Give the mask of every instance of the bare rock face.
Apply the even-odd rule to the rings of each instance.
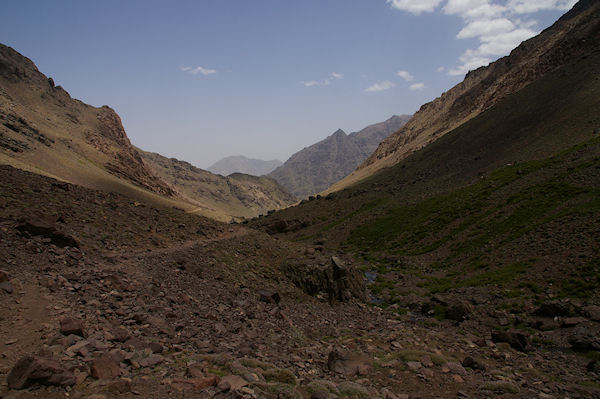
[[[72,372],[66,370],[57,362],[53,360],[40,357],[33,355],[26,355],[17,362],[7,377],[7,382],[10,389],[23,389],[36,384],[43,385],[70,386],[75,384],[75,378]]]

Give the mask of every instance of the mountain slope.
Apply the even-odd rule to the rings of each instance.
[[[323,191],[335,182],[352,172],[362,161],[368,157],[382,140],[402,127],[410,117],[406,115],[394,116],[384,122],[371,125],[358,132],[348,135],[340,129],[326,139],[307,147],[291,156],[284,164],[268,175],[277,180],[280,184],[300,198]]]
[[[404,127],[381,143],[377,150],[351,175],[334,185],[330,191],[342,189],[402,160],[413,152],[429,144],[497,103],[508,95],[517,91],[545,74],[558,68],[568,61],[588,51],[595,46],[600,35],[600,18],[598,14],[598,1],[582,1],[550,27],[537,36],[524,42],[506,56],[489,65],[468,73],[463,81],[433,101],[424,105]]]
[[[40,73],[32,61],[24,57],[11,48],[0,44],[0,162],[90,187],[120,191],[129,195],[149,197],[159,200],[159,196],[174,197],[174,191],[149,171],[127,137],[118,115],[108,106],[96,108],[74,99],[60,86],[55,86],[53,80]]]
[[[238,156],[231,156],[223,158],[206,169],[213,173],[222,175],[223,176],[227,176],[233,173],[242,173],[250,175],[259,176],[265,175],[271,172],[284,163],[278,160],[270,160],[268,161],[257,159],[248,158],[239,154]]]
[[[261,214],[265,214],[270,210],[279,209],[290,205],[296,202],[295,198],[287,192],[273,179],[264,176],[260,177],[236,173],[225,177],[197,168],[186,162],[156,154],[139,150],[144,161],[155,174],[168,183],[189,202],[196,205],[201,213],[217,219],[229,221],[232,217],[237,218],[253,217]]]
[[[343,249],[364,260],[378,276],[371,290],[388,304],[404,307],[421,306],[432,293],[480,298],[494,305],[496,310],[510,308],[517,297],[524,305],[515,309],[519,314],[528,306],[532,308],[535,293],[546,292],[545,300],[558,297],[584,300],[595,304],[599,303],[600,265],[600,188],[600,48],[597,40],[593,49],[502,100],[466,123],[391,167],[350,188],[251,222],[256,226],[296,241],[314,242],[330,249]],[[561,337],[552,335],[553,345],[560,345]]]

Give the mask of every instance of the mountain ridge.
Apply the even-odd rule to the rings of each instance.
[[[431,102],[424,104],[405,126],[382,142],[374,153],[351,174],[331,187],[327,192],[336,191],[353,184],[371,175],[384,168],[392,166],[412,153],[425,146],[489,108],[508,95],[518,90],[547,73],[558,68],[571,58],[579,56],[593,47],[594,40],[584,39],[598,37],[600,26],[598,15],[598,4],[594,1],[578,2],[573,8],[551,26],[537,36],[523,42],[507,56],[501,58],[487,66],[478,68],[467,73],[464,80]]]
[[[409,116],[405,115],[394,115],[386,121],[370,125],[357,132],[346,134],[343,130],[339,129],[326,138],[295,153],[282,165],[269,174],[287,189],[299,198],[306,197],[324,190],[337,181],[353,171],[360,162],[368,157],[377,146],[381,140],[396,131],[408,120]]]

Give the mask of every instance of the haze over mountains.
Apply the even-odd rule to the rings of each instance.
[[[318,162],[334,168],[347,163],[350,154],[360,155],[357,140],[380,133],[384,124],[390,135],[355,173],[333,188],[338,190],[250,220],[225,224],[193,212],[205,204],[226,214],[255,211],[257,198],[268,202],[287,195],[271,178],[244,175],[218,176],[182,161],[138,150],[129,143],[118,117],[109,107],[94,108],[72,99],[13,49],[0,47],[0,164],[0,202],[0,398],[177,398],[252,399],[545,398],[600,398],[600,73],[600,1],[582,0],[555,24],[492,65],[467,74],[465,81],[425,106],[400,130],[384,122],[348,136],[343,130],[295,154],[292,177],[306,169],[311,177],[330,178]],[[299,188],[314,183],[296,178]]]
[[[357,166],[371,154],[381,141],[402,127],[411,116],[405,115],[398,116],[396,115],[383,122],[371,125],[357,132],[347,134],[340,129],[335,132],[330,136],[321,141],[303,149],[291,156],[284,164],[273,171],[268,175],[274,178],[284,187],[298,197],[301,198],[321,192],[337,181],[354,171]]]
[[[261,176],[269,173],[284,163],[277,159],[266,161],[264,160],[248,158],[241,155],[231,156],[223,158],[206,169],[213,173],[222,175],[223,176],[227,176],[233,173],[242,173],[257,176]]]

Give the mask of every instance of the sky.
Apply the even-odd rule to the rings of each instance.
[[[181,159],[203,168],[226,156],[239,155],[268,160],[277,158],[284,161],[294,153],[332,134],[339,128],[350,133],[398,114],[411,114],[458,83],[468,71],[506,55],[522,41],[539,33],[572,7],[576,0],[176,0],[83,1],[79,0],[5,0],[2,5],[0,40],[34,61],[40,71],[65,88],[73,97],[95,106],[108,105],[117,111],[133,144],[145,150]]]

